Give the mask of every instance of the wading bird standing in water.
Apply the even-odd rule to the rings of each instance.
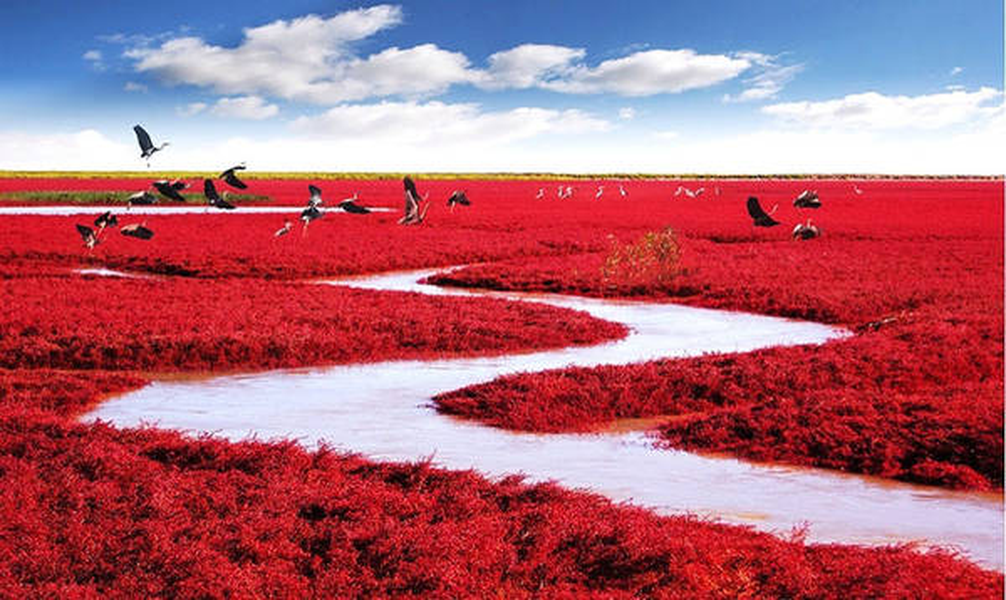
[[[135,125],[133,129],[136,135],[138,143],[141,149],[141,158],[145,159],[149,168],[149,159],[154,153],[161,150],[170,144],[166,141],[159,146],[154,146],[150,136],[144,128],[139,125]]]
[[[237,189],[247,189],[247,184],[240,180],[234,171],[242,170],[246,169],[245,163],[241,163],[222,172],[218,177],[229,185]]]
[[[766,213],[761,206],[757,197],[750,196],[747,201],[747,210],[753,221],[753,225],[757,227],[769,227],[781,224],[770,216],[779,208],[777,203],[770,212]]]
[[[236,207],[229,203],[218,194],[212,180],[208,178],[204,180],[204,194],[209,204],[209,206],[225,210],[232,210]]]
[[[398,222],[399,224],[408,225],[418,224],[422,223],[428,210],[430,205],[428,200],[425,207],[421,207],[421,202],[427,200],[427,195],[420,198],[415,185],[411,178],[406,175],[403,179],[404,190],[404,215]]]

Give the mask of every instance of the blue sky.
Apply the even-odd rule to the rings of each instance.
[[[377,4],[309,0],[221,2],[73,2],[8,0],[0,5],[0,169],[145,169],[130,128],[137,122],[171,145],[152,159],[154,168],[212,169],[241,160],[262,170],[438,170],[765,173],[776,172],[1003,173],[1000,144],[1006,129],[1003,107],[1003,4],[995,1],[842,1],[789,0],[704,2],[557,0],[494,2],[425,1]]]

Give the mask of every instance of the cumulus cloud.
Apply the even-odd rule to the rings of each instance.
[[[77,169],[84,170],[114,168],[109,165],[134,165],[139,153],[135,148],[135,140],[130,140],[126,136],[122,142],[113,141],[94,129],[87,129],[76,132],[42,133],[29,133],[14,131],[0,131],[0,164],[6,169]]]
[[[603,61],[595,67],[576,65],[570,68],[567,76],[542,83],[541,87],[560,92],[583,94],[608,92],[626,96],[645,96],[667,93],[679,93],[687,90],[711,86],[735,77],[751,66],[750,60],[722,55],[702,55],[690,49],[672,50],[657,50],[638,51],[622,58]]]
[[[219,99],[208,111],[217,116],[228,118],[252,120],[262,120],[275,116],[279,111],[278,106],[266,103],[261,97],[253,96],[245,96],[241,97],[227,97]]]
[[[383,102],[375,104],[337,106],[317,116],[299,118],[292,123],[294,131],[305,135],[329,139],[402,144],[421,144],[433,141],[455,144],[473,143],[484,144],[496,144],[526,139],[546,134],[573,134],[606,131],[611,126],[608,122],[578,110],[558,110],[524,107],[504,111],[484,112],[475,104],[451,104],[435,101],[422,103],[412,101],[408,102]]]
[[[934,129],[968,122],[989,117],[1002,110],[1001,100],[1003,92],[989,87],[983,87],[974,92],[959,90],[916,96],[888,96],[873,91],[848,95],[842,98],[822,101],[808,101],[781,103],[763,107],[762,112],[789,122],[814,127],[846,127],[872,129],[896,129],[901,128]],[[1000,99],[999,106],[989,104]]]
[[[634,119],[636,115],[636,110],[630,107],[624,107],[619,109],[618,114],[619,119],[624,120],[630,120]]]
[[[951,69],[950,73],[950,76],[955,76],[963,72],[963,67],[957,66],[956,66]]]
[[[144,84],[131,81],[127,81],[123,87],[124,91],[129,92],[133,92],[146,93],[148,90],[148,86]]]
[[[94,69],[100,71],[104,70],[105,66],[103,60],[103,55],[101,51],[96,49],[90,49],[82,54],[82,58]]]
[[[479,77],[480,86],[490,89],[516,88],[520,89],[543,85],[547,82],[567,75],[574,61],[582,59],[586,53],[584,49],[542,44],[524,44],[505,51],[494,53],[488,59],[488,70]]]
[[[168,39],[142,38],[123,55],[134,61],[134,70],[154,75],[169,84],[184,84],[208,88],[222,95],[256,95],[327,105],[378,97],[401,96],[414,99],[439,94],[454,84],[472,84],[487,90],[541,88],[564,93],[613,93],[632,97],[677,92],[708,86],[733,78],[754,64],[750,57],[698,53],[691,49],[669,50],[642,50],[592,66],[585,62],[585,49],[545,44],[524,44],[489,55],[485,68],[474,68],[466,55],[427,42],[410,48],[390,47],[364,57],[353,54],[353,43],[400,24],[403,18],[400,6],[380,5],[341,13],[328,18],[310,15],[245,29],[242,41],[234,47],[217,46],[195,36],[172,36]]]
[[[724,95],[724,102],[743,102],[765,100],[775,97],[795,76],[803,70],[803,64],[782,65],[779,61],[779,57],[750,51],[736,53],[736,57],[751,62],[754,74],[744,80],[746,87],[739,95]]]

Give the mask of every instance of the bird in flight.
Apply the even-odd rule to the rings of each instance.
[[[536,199],[540,199],[544,198],[544,194],[545,194],[544,188],[539,188],[539,189],[535,197]]]
[[[398,222],[399,224],[408,225],[418,224],[422,223],[430,205],[427,201],[425,207],[421,207],[421,202],[427,200],[426,196],[420,197],[413,181],[410,177],[406,176],[403,178],[404,192],[404,215]]]
[[[157,203],[157,197],[153,194],[146,190],[138,192],[131,195],[127,198],[127,209],[133,205],[149,205]]]
[[[287,234],[291,230],[292,226],[292,222],[288,219],[286,219],[282,227],[275,231],[274,238],[278,238]]]
[[[796,240],[808,240],[820,237],[821,233],[818,227],[812,225],[811,220],[809,218],[805,224],[801,223],[797,223],[792,232],[792,237]]]
[[[211,179],[208,178],[204,180],[204,194],[209,204],[209,206],[224,210],[231,210],[235,209],[235,206],[229,203],[222,197],[218,193]]]
[[[91,250],[99,243],[99,238],[92,228],[86,225],[76,224],[76,228],[82,239],[85,247]]]
[[[338,204],[338,208],[348,213],[359,214],[367,214],[371,212],[369,208],[356,203],[358,200],[358,194],[354,193],[352,197],[344,199]]]
[[[120,233],[123,235],[144,240],[148,240],[152,238],[154,234],[152,230],[145,226],[145,222],[143,223],[134,223],[120,227]]]
[[[778,207],[776,204],[771,211],[766,213],[761,206],[757,197],[750,196],[747,201],[747,209],[749,214],[753,220],[753,225],[759,227],[769,227],[781,224],[772,218],[772,216]]]
[[[149,159],[154,153],[161,150],[170,144],[166,141],[159,146],[155,146],[152,142],[151,138],[147,131],[140,125],[135,125],[133,129],[136,135],[138,143],[141,149],[141,157],[147,161],[147,165],[149,168]]]
[[[246,168],[245,164],[241,163],[230,168],[221,173],[218,177],[229,185],[237,189],[247,189],[247,184],[239,179],[236,174],[236,171],[241,170],[245,170]]]
[[[599,199],[603,196],[604,190],[604,186],[600,184],[597,188],[595,195],[595,199]]]
[[[189,184],[183,181],[177,179],[172,181],[164,180],[155,181],[151,184],[160,194],[169,199],[179,202],[185,202],[185,198],[180,193],[180,191],[188,188]]]
[[[628,194],[624,187],[620,184],[619,185],[619,193],[622,198],[627,198]]]
[[[674,197],[678,196],[683,194],[690,198],[696,198],[704,193],[704,187],[701,187],[695,190],[692,190],[684,186],[679,186],[675,192]]]
[[[465,192],[460,190],[455,190],[447,200],[447,204],[452,213],[456,205],[467,206],[471,204]]]
[[[801,208],[807,208],[816,209],[821,207],[821,202],[816,191],[807,190],[805,189],[799,194],[793,202],[794,207]]]

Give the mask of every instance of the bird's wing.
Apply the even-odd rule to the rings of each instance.
[[[187,182],[180,180],[176,180],[169,183],[170,187],[176,191],[180,191],[188,188],[190,186]]]
[[[222,200],[218,194],[212,180],[208,178],[204,180],[204,194],[208,201],[215,204],[215,203],[222,202]]]
[[[411,193],[414,197],[418,198],[419,194],[413,181],[410,177],[407,176],[403,178],[403,184],[406,191]]]
[[[170,183],[165,181],[158,181],[153,184],[156,189],[163,195],[168,198],[175,201],[184,202],[185,198],[177,191],[177,188]]]
[[[750,216],[754,219],[770,219],[769,215],[763,210],[757,198],[753,196],[750,196],[747,201],[747,209]]]
[[[133,129],[137,137],[138,142],[142,150],[145,151],[152,148],[153,146],[150,136],[140,125],[135,125]]]
[[[309,187],[310,199],[310,203],[314,205],[321,204],[322,202],[321,189],[313,185],[309,184],[308,189]]]
[[[94,236],[93,230],[89,227],[81,224],[76,224],[76,228],[82,239],[86,242]]]
[[[247,185],[237,177],[233,170],[228,170],[225,174],[224,180],[233,187],[240,189],[246,189]]]

